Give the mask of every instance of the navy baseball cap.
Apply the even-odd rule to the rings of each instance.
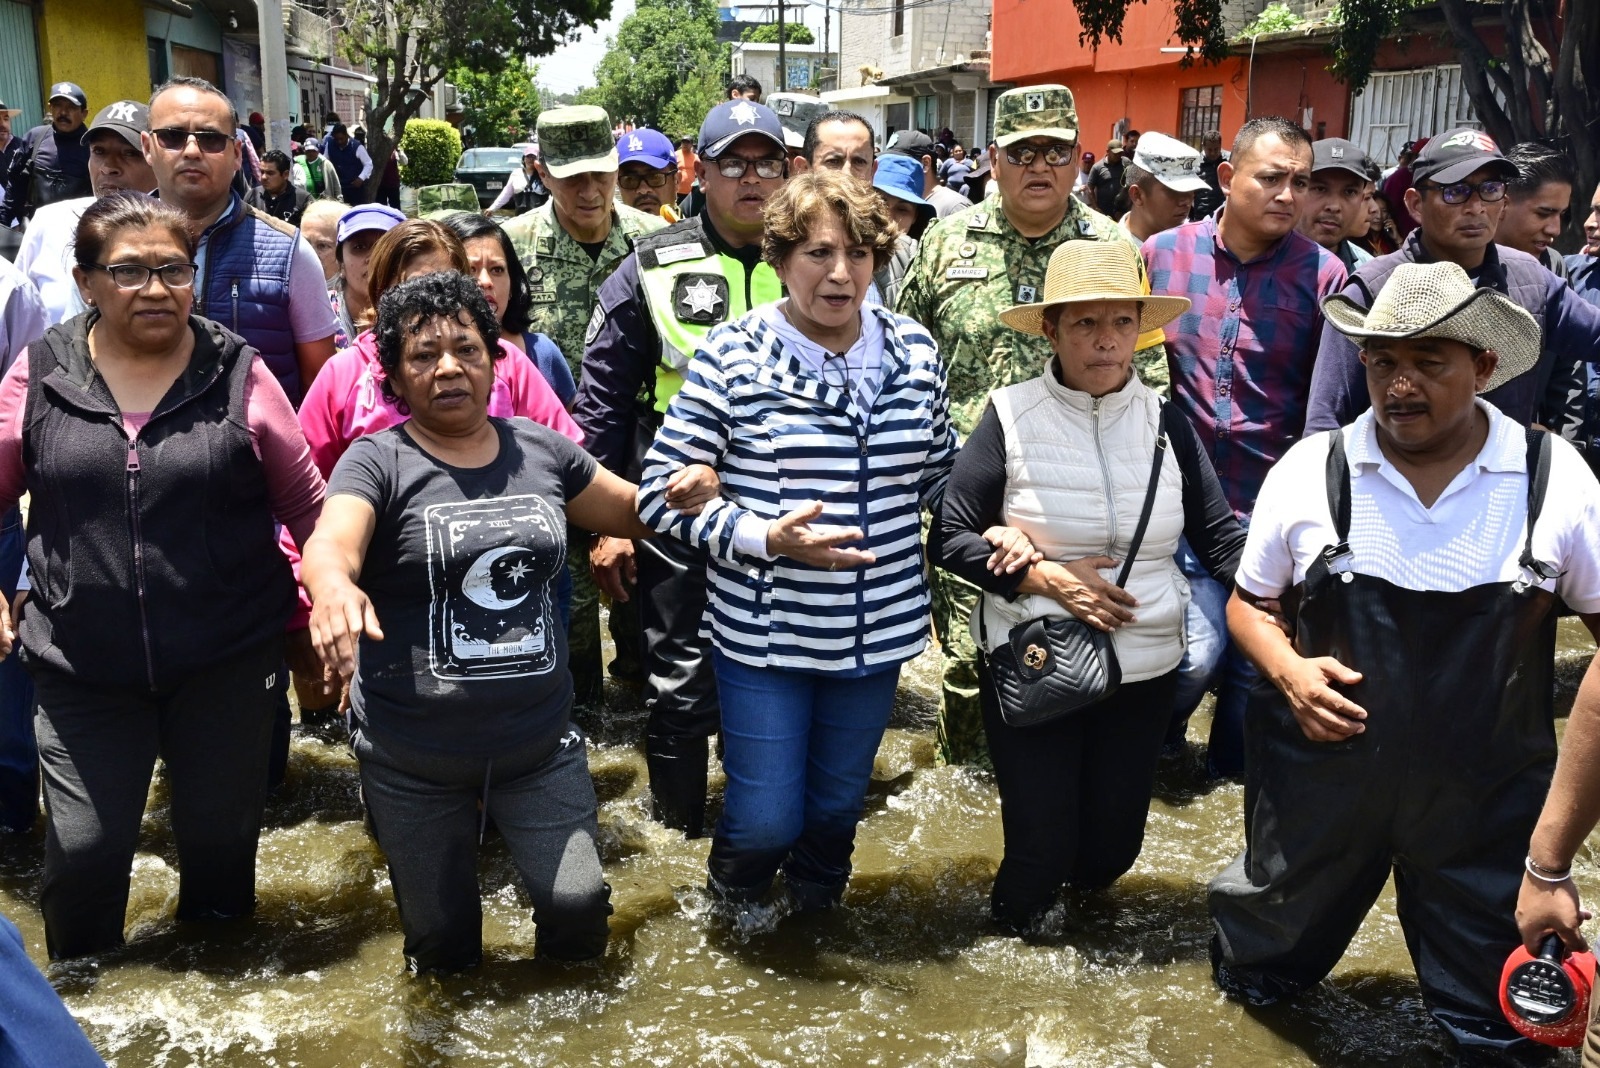
[[[74,83],[64,81],[55,83],[50,88],[47,103],[58,99],[65,99],[83,108],[87,108],[87,98],[83,89]]]
[[[356,233],[367,231],[387,232],[407,219],[401,212],[387,205],[370,203],[351,208],[341,216],[337,225],[336,242],[341,245]]]
[[[708,113],[701,127],[697,144],[697,152],[707,159],[715,160],[742,136],[755,135],[766,138],[781,151],[787,152],[783,128],[777,114],[766,106],[741,99],[734,99],[719,104]]]
[[[665,169],[674,165],[674,152],[672,144],[664,134],[652,129],[642,128],[623,134],[617,143],[619,155],[619,166],[631,162],[640,162],[657,169]]]
[[[936,213],[935,207],[922,196],[925,172],[919,160],[907,156],[886,154],[878,159],[872,182],[873,187],[887,195],[917,206],[922,217],[931,219]]]

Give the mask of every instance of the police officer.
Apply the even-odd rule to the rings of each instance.
[[[636,239],[665,225],[662,219],[614,202],[619,164],[610,119],[604,109],[590,105],[549,109],[540,114],[537,125],[540,154],[538,173],[551,198],[541,206],[504,224],[523,265],[531,296],[531,331],[543,333],[554,340],[577,378],[582,364],[585,328],[596,306],[596,291],[632,250]],[[595,706],[603,693],[597,591],[590,576],[587,538],[570,538],[573,588],[569,634],[569,659],[577,706]],[[612,604],[611,628],[618,652],[611,671],[622,678],[637,677],[637,630],[625,601]]]
[[[713,326],[783,296],[779,278],[760,258],[765,202],[788,176],[784,132],[776,114],[762,105],[738,98],[716,106],[704,120],[698,137],[696,175],[705,194],[705,212],[644,238],[601,289],[590,325],[574,417],[584,431],[588,450],[606,467],[636,481],[640,461],[682,380],[680,374]],[[649,715],[645,743],[655,819],[694,838],[703,832],[709,736],[719,729],[719,713],[708,645],[699,635],[706,604],[705,555],[672,538],[635,543],[603,538],[593,551],[596,580],[616,595],[635,568],[646,672],[645,697]]]
[[[83,90],[72,82],[57,82],[51,88],[48,103],[50,122],[29,130],[23,147],[16,152],[4,177],[5,197],[0,223],[10,225],[31,216],[35,208],[58,201],[91,195],[88,167],[89,148],[83,143],[88,101]]]
[[[1006,91],[998,98],[991,161],[998,192],[981,203],[936,221],[924,232],[917,255],[903,281],[896,310],[921,322],[937,342],[948,373],[952,420],[964,438],[972,432],[992,390],[1036,377],[1053,354],[1044,339],[1013,331],[1000,321],[998,312],[1015,304],[1036,302],[1051,253],[1065,240],[1133,241],[1115,222],[1070,196],[1078,160],[1078,123],[1072,94],[1064,86],[1046,84]],[[966,626],[978,594],[977,588],[943,570],[933,572],[933,619],[944,652],[937,750],[942,762],[989,765],[979,706],[974,646]],[[1164,393],[1168,381],[1160,331],[1140,336],[1134,363],[1142,381]]]

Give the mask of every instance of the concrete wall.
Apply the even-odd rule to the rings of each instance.
[[[82,86],[88,98],[90,116],[105,104],[120,99],[147,99],[150,87],[143,6],[130,0],[43,0],[39,25],[39,45],[42,81],[46,85],[66,79]]]
[[[881,69],[885,78],[956,62],[957,55],[967,58],[988,48],[989,10],[987,0],[958,0],[946,5],[907,8],[904,13],[904,34],[893,35],[893,13],[852,14],[847,7],[840,17],[840,88],[856,87],[860,82],[859,66],[865,64]]]

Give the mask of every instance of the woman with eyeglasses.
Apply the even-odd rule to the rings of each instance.
[[[178,920],[212,920],[245,916],[253,910],[255,865],[285,625],[296,603],[289,563],[275,549],[275,520],[303,544],[319,515],[324,489],[288,399],[258,354],[220,326],[193,315],[194,245],[185,216],[163,202],[131,191],[100,198],[86,210],[76,231],[74,276],[88,310],[48,331],[0,379],[0,506],[31,493],[27,538],[32,590],[20,611],[17,634],[37,691],[36,724],[48,821],[41,903],[52,960],[102,952],[121,945],[133,860],[155,760],[165,763],[179,869]],[[0,653],[12,649],[12,622],[0,603]]]
[[[887,724],[902,664],[926,647],[930,600],[923,569],[919,514],[941,494],[956,453],[943,368],[931,338],[917,322],[864,302],[875,268],[886,262],[898,233],[874,190],[839,171],[813,170],[792,179],[766,201],[762,256],[783,282],[788,296],[712,329],[690,362],[645,462],[639,505],[647,525],[710,554],[709,614],[728,788],[709,854],[709,888],[722,900],[739,908],[765,900],[780,869],[784,875],[786,909],[825,909],[839,902],[851,870],[850,859],[877,748]],[[695,519],[670,511],[668,489],[678,468],[695,462],[716,466],[724,492]],[[998,567],[1032,557],[1025,543]]]

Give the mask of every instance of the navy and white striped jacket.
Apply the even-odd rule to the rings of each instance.
[[[710,552],[709,628],[717,648],[728,657],[754,666],[860,674],[908,660],[925,647],[929,630],[929,594],[923,570],[919,509],[937,505],[959,445],[949,417],[945,374],[932,338],[917,322],[881,307],[868,306],[883,325],[882,387],[862,428],[844,391],[821,380],[785,350],[758,310],[714,328],[685,371],[685,385],[672,401],[645,462],[638,503],[645,524]],[[734,526],[745,511],[771,520],[813,501],[825,506],[815,524],[857,527],[866,534],[859,546],[876,554],[872,566],[832,571],[786,558],[768,561],[742,556],[733,549]],[[721,477],[723,495],[696,517],[685,516],[665,504],[666,481],[675,470],[692,462],[712,465]]]

